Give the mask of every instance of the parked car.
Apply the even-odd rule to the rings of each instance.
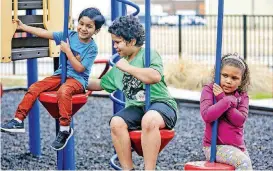
[[[200,16],[193,16],[183,15],[181,18],[181,25],[206,25],[206,20]],[[169,16],[164,16],[159,18],[157,22],[158,25],[164,25],[173,26],[177,26],[179,24],[178,21],[178,15],[171,15]]]

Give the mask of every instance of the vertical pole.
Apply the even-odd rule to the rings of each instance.
[[[216,57],[216,62],[215,79],[215,83],[219,85],[220,85],[220,74],[221,62],[222,44],[222,38],[223,20],[223,14],[224,0],[219,0],[218,3],[218,10],[217,29],[217,38]],[[218,120],[217,120],[213,122],[212,132],[211,145],[211,151],[210,162],[215,162],[216,160],[216,152],[217,136]],[[214,104],[216,103],[215,96],[214,98]]]
[[[244,53],[244,59],[247,60],[247,16],[245,15],[243,15],[243,39]]]
[[[60,170],[75,170],[75,161],[74,142],[74,135],[72,135],[64,149],[57,152],[58,158],[59,156],[58,160],[63,160],[63,167],[61,168],[57,168]],[[70,0],[64,0],[64,21],[63,32],[63,36],[62,40],[65,42],[67,42],[68,34],[68,24],[70,5]],[[67,74],[67,58],[64,52],[61,51],[60,57],[62,66],[61,82],[62,84],[65,83]],[[73,128],[73,119],[72,117],[70,127]]]
[[[126,6],[115,0],[111,0],[111,16],[112,22],[116,18],[118,17],[126,14]],[[125,99],[123,94],[122,91],[118,90],[114,93],[114,97],[117,97],[115,98],[122,100],[120,101],[124,101],[124,99]],[[113,101],[113,106],[114,114],[121,110],[122,108],[123,110],[123,106],[120,105],[114,102]],[[115,49],[114,48],[113,43],[112,46],[112,54],[113,54],[117,53]]]
[[[17,74],[16,73],[16,66],[15,61],[12,61],[12,65],[13,75]]]
[[[145,66],[147,69],[150,65],[150,28],[151,24],[150,7],[150,0],[145,0],[145,36]],[[149,109],[150,103],[150,86],[151,85],[147,84],[145,86],[145,110],[147,111]]]
[[[38,157],[41,155],[40,140],[40,118],[39,105],[37,100],[36,100],[33,105],[32,109],[29,112],[28,118],[29,124],[29,143],[30,151],[33,155]],[[38,78],[37,58],[32,58],[34,59],[27,59],[27,71],[28,89],[33,83],[37,82]],[[34,10],[26,10],[26,15],[32,15],[36,13],[36,11]],[[27,37],[33,36],[31,34],[27,34]]]
[[[121,5],[121,10],[122,14],[120,15],[124,16],[127,15],[127,11],[126,4],[122,3],[121,2],[122,7]]]
[[[180,42],[178,42],[179,48],[179,59],[181,59],[182,55],[182,26],[181,22],[182,16],[180,15],[178,15],[178,25],[179,37],[178,41]]]
[[[63,166],[63,153],[61,152],[57,152],[57,168],[61,170],[62,170]],[[59,59],[61,58],[57,57],[54,57],[53,59],[54,73],[59,67],[60,62]],[[59,122],[57,118],[55,121],[56,133],[56,137],[59,131]]]

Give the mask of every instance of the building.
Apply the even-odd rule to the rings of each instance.
[[[273,15],[273,0],[225,0],[224,3],[224,14],[229,15],[240,15],[244,14],[249,15]],[[218,0],[205,0],[205,14],[217,14]]]
[[[153,6],[158,6],[158,5],[162,6],[162,12],[169,15],[182,14],[188,14],[192,15],[199,14],[205,14],[205,0],[151,0],[151,9],[153,12]],[[144,6],[145,2],[145,0],[133,0],[131,1],[141,6]]]

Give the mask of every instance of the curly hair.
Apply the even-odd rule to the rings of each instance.
[[[140,46],[139,47],[143,45],[145,40],[145,33],[144,28],[141,24],[137,18],[131,15],[126,15],[128,16],[122,16],[114,20],[111,26],[109,27],[108,32],[117,36],[122,37],[125,41],[129,42],[134,39],[136,40],[136,46]]]
[[[243,58],[241,57],[236,53],[230,54],[232,53],[228,53],[223,56],[221,60],[221,71],[223,67],[229,65],[227,66],[232,66],[238,68],[242,71],[242,79],[241,84],[238,88],[238,90],[241,94],[241,92],[246,92],[248,89],[249,84],[250,86],[250,73],[249,68],[247,64]],[[212,72],[212,78],[214,81],[215,75],[215,67]],[[230,58],[228,57],[233,56],[234,58]],[[233,59],[235,58],[239,58],[237,59]]]
[[[95,28],[96,30],[100,29],[105,22],[105,18],[101,13],[99,9],[92,7],[91,8],[87,8],[83,10],[80,14],[78,18],[78,21],[83,17],[85,16],[88,17],[95,22]]]

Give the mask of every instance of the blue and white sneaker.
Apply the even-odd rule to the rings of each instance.
[[[66,145],[69,139],[72,137],[73,133],[73,129],[71,127],[68,133],[68,131],[59,131],[57,136],[55,140],[52,142],[51,147],[55,150],[59,150],[63,149]]]
[[[24,123],[25,122],[20,123],[14,119],[11,120],[5,124],[4,123],[1,127],[1,131],[7,132],[18,133],[23,133],[25,132]]]

